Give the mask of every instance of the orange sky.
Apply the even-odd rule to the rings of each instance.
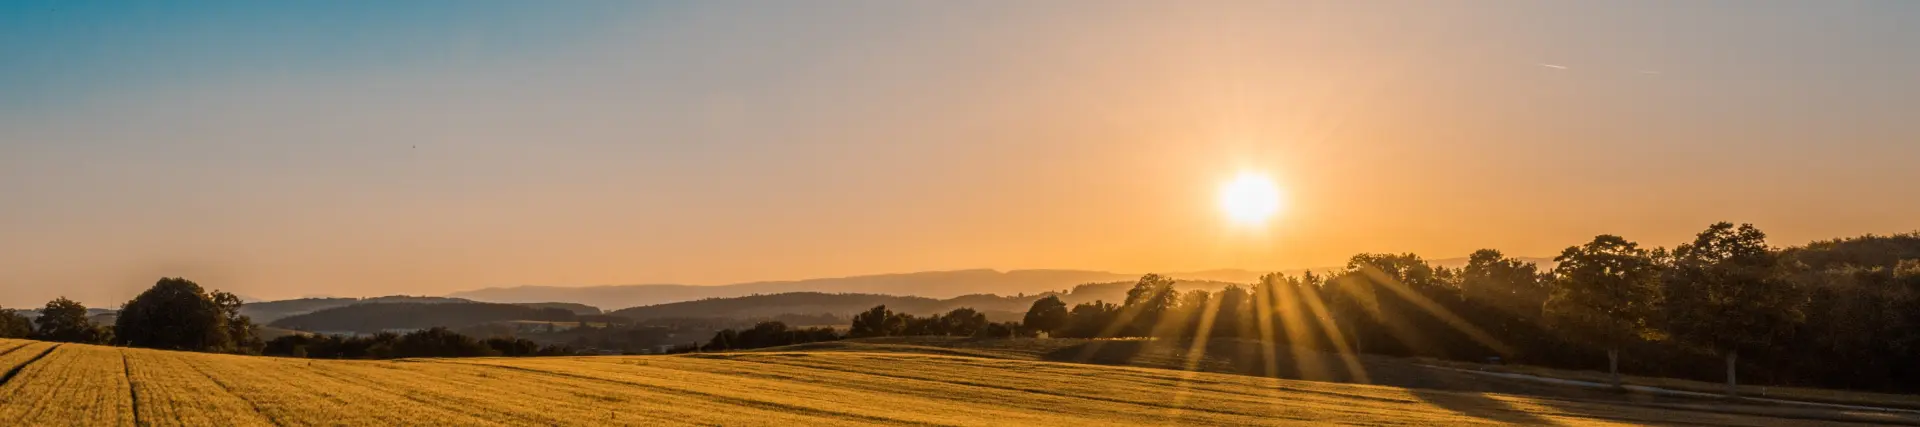
[[[80,9],[72,25],[0,26],[0,36],[26,41],[0,53],[0,88],[24,94],[0,105],[0,305],[18,308],[64,294],[94,305],[118,304],[164,274],[260,298],[442,293],[488,286],[730,282],[965,268],[1069,268],[1134,272],[1331,266],[1358,252],[1411,252],[1442,259],[1490,246],[1516,255],[1549,256],[1602,232],[1669,247],[1714,221],[1755,222],[1781,245],[1847,235],[1912,231],[1920,214],[1920,134],[1919,35],[1900,20],[1920,15],[1901,3],[1877,11],[1767,3],[1725,9],[1699,5],[1368,5],[1296,3],[1173,8],[1154,3],[1089,2],[1034,5],[769,6],[740,9],[715,5],[517,11],[500,4],[453,16],[430,10],[369,14],[368,8],[223,10],[269,27],[196,22],[190,14],[145,17],[132,26],[107,25],[126,11]],[[1246,169],[1268,174],[1289,192],[1288,209],[1261,231],[1232,225],[1214,202],[1219,184]],[[331,28],[288,17],[330,16]]]

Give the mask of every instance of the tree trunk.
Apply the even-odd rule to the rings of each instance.
[[[1736,377],[1736,372],[1737,352],[1733,350],[1727,350],[1725,354],[1726,362],[1726,395],[1729,397],[1738,397]]]
[[[1618,369],[1618,359],[1619,353],[1617,349],[1608,349],[1607,353],[1609,360],[1609,365],[1610,379],[1613,386],[1617,388],[1622,387],[1622,381]]]

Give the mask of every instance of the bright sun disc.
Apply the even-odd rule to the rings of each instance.
[[[1241,174],[1221,187],[1220,200],[1222,208],[1229,217],[1236,222],[1244,224],[1254,224],[1263,223],[1279,211],[1281,207],[1281,196],[1280,191],[1273,181],[1264,176],[1250,172]]]

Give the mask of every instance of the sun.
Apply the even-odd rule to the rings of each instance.
[[[1219,197],[1220,206],[1230,219],[1237,223],[1249,225],[1264,224],[1283,208],[1281,189],[1272,180],[1265,175],[1253,172],[1243,172],[1233,179],[1222,184]]]

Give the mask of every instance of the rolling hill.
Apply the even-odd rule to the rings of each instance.
[[[987,314],[992,321],[1018,320],[1030,306],[1034,297],[1004,297],[989,295],[971,295],[941,300],[922,297],[866,294],[832,294],[813,292],[788,293],[730,298],[719,298],[637,307],[613,311],[608,314],[639,320],[671,318],[720,318],[743,319],[766,318],[784,314],[830,314],[844,319],[878,305],[885,305],[894,311],[918,315],[941,313],[961,307],[968,307]]]
[[[579,317],[574,312],[561,308],[538,308],[515,304],[465,303],[435,303],[397,302],[393,303],[359,304],[337,307],[282,318],[269,323],[272,327],[296,330],[329,333],[352,333],[369,334],[383,331],[421,329],[439,326],[453,328],[503,321],[574,321]]]
[[[316,360],[221,355],[0,339],[0,418],[22,425],[795,425],[1322,425],[1480,425],[1533,424],[1588,425],[1663,424],[1769,426],[1888,419],[1858,416],[1816,420],[1766,417],[1718,407],[1552,398],[1289,380],[1212,373],[967,356],[903,353],[794,351],[663,356],[437,359],[380,361]]]
[[[963,270],[784,281],[760,282],[712,286],[665,284],[574,287],[528,286],[484,289],[454,293],[450,296],[480,301],[514,303],[520,302],[559,301],[576,302],[604,307],[634,307],[715,298],[725,298],[796,292],[843,293],[912,296],[941,299],[973,294],[1019,295],[1064,290],[1078,284],[1136,279],[1138,275],[1066,270],[1021,270],[1005,272],[990,270]]]
[[[795,292],[667,303],[616,310],[608,314],[639,320],[670,318],[710,318],[755,319],[787,314],[809,315],[828,314],[844,318],[879,305],[885,305],[892,311],[916,315],[943,313],[958,308],[970,308],[988,315],[990,321],[1019,321],[1035,300],[1047,294],[1059,294],[1069,305],[1100,300],[1111,302],[1124,301],[1126,291],[1134,285],[1131,281],[1076,285],[1063,295],[1055,292],[1022,296],[1006,296],[982,294],[965,295],[943,299],[913,296],[848,293]],[[1177,281],[1176,288],[1180,290],[1203,289],[1214,291],[1229,284],[1225,282],[1195,281]]]
[[[907,296],[943,299],[976,294],[989,294],[1007,296],[1061,292],[1078,285],[1097,283],[1133,282],[1143,274],[1079,270],[1013,270],[1005,272],[987,269],[969,270],[941,271],[715,285],[655,284],[570,287],[552,286],[495,287],[452,293],[451,297],[487,302],[516,303],[558,301],[579,303],[602,307],[635,307],[705,299],[798,292],[869,294]],[[1164,274],[1190,283],[1245,284],[1255,282],[1264,272],[1231,269]],[[1465,265],[1467,258],[1430,260],[1434,265],[1455,268]],[[1545,269],[1552,265],[1551,258],[1526,258],[1522,260],[1539,264]],[[1308,269],[1280,270],[1285,274],[1300,274]],[[1312,268],[1320,272],[1336,270],[1340,267]]]
[[[348,306],[374,304],[439,304],[476,303],[476,301],[461,298],[416,296],[387,296],[368,298],[308,298],[288,300],[257,302],[248,302],[241,307],[241,314],[251,317],[256,323],[269,324],[283,318]],[[583,304],[563,302],[533,302],[514,304],[537,309],[542,308],[557,308],[584,315],[602,314],[599,308]]]

